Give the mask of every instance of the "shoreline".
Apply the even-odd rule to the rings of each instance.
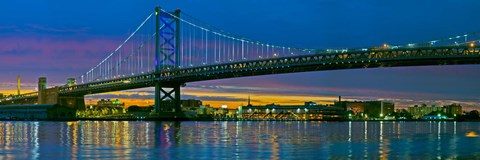
[[[435,122],[480,122],[480,120],[424,120],[420,119],[414,120],[340,120],[336,119],[328,120],[278,120],[264,119],[266,120],[260,119],[239,119],[211,118],[180,118],[160,117],[156,117],[134,118],[120,118],[104,117],[106,118],[99,117],[94,118],[86,118],[64,119],[0,119],[0,121],[63,121],[67,122],[72,121],[267,121],[290,122],[294,121],[329,122],[374,122],[378,121],[389,122],[427,122],[425,121]]]

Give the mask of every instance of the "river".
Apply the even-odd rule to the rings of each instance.
[[[349,122],[315,122],[293,121],[195,121],[173,122],[147,121],[84,121],[66,122],[44,121],[1,121],[0,126],[0,159],[455,159],[480,159],[480,137],[466,137],[466,133],[471,131],[480,132],[480,122],[451,122],[425,121],[411,122],[389,121]]]

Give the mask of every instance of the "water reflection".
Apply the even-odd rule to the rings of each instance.
[[[214,157],[228,159],[351,159],[401,159],[405,158],[426,159],[438,158],[443,159],[471,159],[480,158],[480,138],[469,138],[464,135],[469,131],[480,132],[480,122],[286,122],[264,121],[246,122],[242,121],[234,122],[146,122],[124,121],[89,121],[67,122],[36,122],[9,121],[0,123],[0,159],[106,159],[110,158],[121,159],[210,159]]]

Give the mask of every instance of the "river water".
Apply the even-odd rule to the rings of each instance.
[[[375,121],[365,122],[314,122],[292,121],[188,121],[182,122],[138,121],[78,121],[74,122],[24,121],[2,121],[0,125],[0,159],[452,159],[480,159],[480,137],[468,137],[464,134],[470,131],[480,132],[480,122],[430,122],[426,121],[414,122]]]

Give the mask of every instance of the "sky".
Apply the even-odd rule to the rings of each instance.
[[[178,9],[211,25],[250,39],[292,47],[325,49],[330,48],[357,48],[395,44],[422,42],[480,31],[480,22],[477,18],[480,1],[473,0],[422,0],[383,1],[373,0],[305,0],[300,2],[284,0],[201,0],[184,0],[180,1],[164,0],[88,0],[80,1],[46,0],[32,1],[0,1],[0,93],[9,94],[15,93],[17,75],[22,76],[22,93],[34,91],[38,77],[46,76],[51,86],[64,84],[67,78],[77,77],[98,63],[110,53],[153,11],[155,6],[160,6],[166,10]],[[182,90],[182,99],[198,99],[217,107],[225,103],[231,108],[246,104],[249,94],[254,105],[262,105],[271,103],[282,104],[301,104],[306,101],[313,101],[323,104],[333,103],[339,95],[348,100],[382,100],[395,102],[396,106],[401,108],[416,104],[443,105],[458,103],[469,109],[480,109],[480,86],[477,81],[480,77],[480,65],[462,65],[460,66],[437,66],[359,69],[296,73],[227,79],[189,83]],[[130,104],[153,105],[153,88],[140,89],[89,96],[86,103],[93,103],[100,98],[118,98]]]

